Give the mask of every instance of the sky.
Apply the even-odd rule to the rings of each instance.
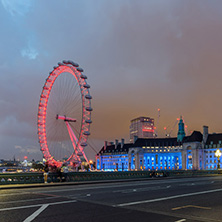
[[[42,159],[42,154],[38,143],[37,132],[37,115],[39,99],[44,82],[52,68],[59,62],[65,59],[70,59],[80,64],[88,78],[88,83],[91,87],[90,91],[93,98],[92,103],[93,110],[92,117],[91,135],[89,141],[97,151],[101,149],[105,140],[110,141],[123,138],[129,143],[129,130],[130,120],[139,116],[147,116],[155,119],[157,124],[157,109],[160,109],[159,123],[157,128],[159,137],[164,137],[164,127],[172,128],[177,118],[182,115],[188,128],[188,134],[194,130],[202,131],[203,124],[209,126],[209,133],[222,132],[222,105],[221,101],[222,93],[222,12],[222,0],[138,0],[98,0],[90,1],[66,0],[62,1],[56,0],[0,0],[0,25],[1,29],[0,44],[0,146],[1,153],[0,159],[21,159],[26,155],[30,159]],[[86,149],[87,154],[92,158],[96,154]],[[176,136],[176,127],[171,135]]]

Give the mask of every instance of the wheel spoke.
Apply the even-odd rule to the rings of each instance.
[[[92,98],[89,93],[89,86],[86,82],[87,77],[80,72],[84,72],[81,68],[77,68],[77,64],[70,61],[64,61],[64,63],[59,63],[49,75],[44,85],[40,98],[38,113],[38,133],[40,146],[44,156],[50,164],[60,166],[65,162],[75,162],[76,160],[81,161],[80,154],[83,155],[86,161],[88,160],[84,152],[84,148],[87,144],[87,139],[91,122],[91,100]]]

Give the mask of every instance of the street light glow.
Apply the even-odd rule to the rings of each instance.
[[[219,171],[220,167],[220,160],[221,152],[218,148],[216,152],[215,151],[215,156],[216,156],[218,160],[217,163],[217,168]]]
[[[218,159],[221,155],[221,152],[218,148],[215,154],[215,155]]]

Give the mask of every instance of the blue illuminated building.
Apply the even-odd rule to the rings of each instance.
[[[98,170],[109,171],[119,171],[142,170],[181,170],[179,169],[188,170],[204,170],[217,169],[218,158],[214,155],[218,148],[222,153],[222,134],[208,134],[208,126],[203,126],[203,135],[200,131],[195,131],[189,136],[185,136],[183,121],[181,117],[178,129],[178,136],[173,138],[135,138],[135,142],[125,144],[123,138],[120,144],[116,139],[115,144],[106,142],[102,148],[96,156],[96,166]]]

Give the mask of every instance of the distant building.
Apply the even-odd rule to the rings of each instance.
[[[131,143],[134,142],[134,138],[153,138],[154,136],[154,119],[149,117],[139,117],[132,120],[131,119],[130,130],[130,141]]]
[[[182,117],[178,125],[178,137],[168,138],[139,138],[134,142],[125,144],[123,139],[121,143],[116,142],[111,144],[106,142],[96,157],[96,166],[98,170],[111,171],[149,170],[177,170],[181,169],[186,170],[208,170],[217,169],[218,163],[222,169],[222,156],[220,157],[219,162],[214,153],[219,149],[222,153],[222,134],[209,134],[207,125],[203,127],[203,135],[200,131],[195,131],[189,136],[185,136]]]

